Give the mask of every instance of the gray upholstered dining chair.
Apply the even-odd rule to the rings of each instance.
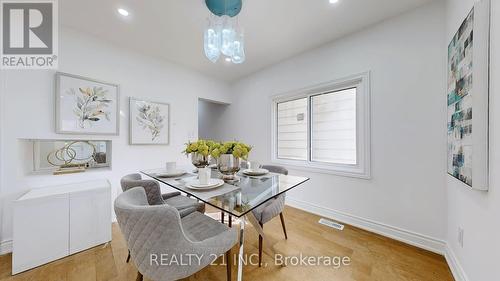
[[[164,194],[161,194],[161,189],[159,183],[154,180],[143,180],[141,174],[135,173],[124,176],[121,180],[121,186],[123,191],[136,187],[143,187],[145,191],[149,205],[158,205],[167,204],[176,208],[181,212],[181,216],[189,214],[190,212],[197,211],[204,213],[205,209],[205,205],[198,202],[194,199],[182,196],[180,192],[172,192]],[[126,260],[127,264],[130,259],[130,250]]]
[[[285,239],[287,239],[287,235],[283,213],[285,202],[285,194],[282,194],[266,202],[252,211],[258,222],[263,229],[264,224],[279,215],[284,233]],[[288,170],[282,166],[268,165],[263,165],[262,168],[268,170],[273,173],[277,173],[285,175],[288,175]],[[259,268],[261,265],[262,259],[263,237],[259,234]]]
[[[180,210],[182,209],[191,208],[195,207],[197,211],[203,212],[205,211],[205,207],[204,203],[200,203],[195,199],[182,196],[180,192],[170,192],[165,194],[161,194],[161,190],[160,185],[157,181],[153,180],[146,180],[142,179],[141,174],[135,173],[124,176],[121,180],[121,185],[123,192],[131,188],[140,186],[144,188],[146,192],[149,205],[160,205],[166,203]]]
[[[228,281],[231,280],[231,259],[230,250],[237,242],[237,229],[230,228],[199,212],[193,212],[181,218],[177,209],[167,204],[149,206],[145,190],[139,187],[128,190],[119,195],[114,202],[114,207],[120,229],[131,252],[132,259],[138,269],[137,280],[142,280],[144,276],[155,281],[165,281],[176,280],[188,277],[207,266],[217,257],[226,254],[227,270]],[[174,255],[178,262],[181,258],[188,264],[174,262]]]

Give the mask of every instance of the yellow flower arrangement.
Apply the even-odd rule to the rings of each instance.
[[[206,156],[210,155],[211,150],[215,142],[214,142],[210,140],[199,140],[195,142],[188,142],[184,151],[182,151],[186,154],[194,153],[196,152],[204,156]]]
[[[231,142],[218,143],[214,143],[211,150],[210,155],[215,158],[218,158],[220,155],[225,154],[231,154],[236,158],[241,158],[246,160],[248,157],[250,150],[251,152],[252,147],[244,143],[233,141],[229,141]]]
[[[223,154],[232,154],[236,158],[241,158],[246,160],[252,147],[244,143],[235,141],[223,142],[224,143],[216,142],[209,140],[199,140],[194,142],[187,142],[185,150],[182,152],[186,154],[194,153],[198,153],[204,156],[212,155],[212,157],[217,158]]]

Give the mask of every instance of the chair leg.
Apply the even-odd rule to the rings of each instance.
[[[143,275],[138,271],[136,279],[136,281],[143,281]]]
[[[225,218],[225,214],[222,210],[221,212],[221,223],[224,224]]]
[[[228,215],[228,225],[231,229],[232,225],[232,216],[230,215]]]
[[[128,250],[128,255],[126,261],[126,263],[129,263],[131,257],[130,252],[130,250]]]
[[[225,255],[226,255],[227,271],[227,281],[231,281],[231,271],[232,263],[231,254],[231,250],[228,250]]]
[[[287,234],[285,225],[283,213],[280,213],[280,217],[283,230],[284,231],[285,239],[287,239]]]
[[[261,267],[262,259],[263,238],[260,234],[259,236],[259,267]],[[259,223],[262,228],[263,228],[263,224],[261,223]]]

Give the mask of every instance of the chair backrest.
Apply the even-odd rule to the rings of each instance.
[[[98,152],[94,154],[93,157],[96,162],[96,163],[101,164],[106,163],[106,157],[107,159],[106,153],[102,152]]]
[[[118,223],[123,234],[132,258],[140,273],[151,280],[162,281],[178,280],[190,276],[212,262],[214,257],[211,253],[217,253],[217,245],[227,243],[229,236],[214,237],[206,240],[193,242],[186,236],[178,210],[168,204],[153,206],[148,205],[146,194],[143,188],[136,187],[123,192],[115,199],[114,207]],[[186,261],[191,257],[190,264],[169,263],[174,256],[179,262],[181,258]],[[231,233],[227,232],[226,234],[234,234],[234,242],[236,241],[237,233],[235,228]],[[231,249],[232,244],[226,248]],[[196,259],[193,255],[202,259]],[[162,260],[166,256],[166,261]]]
[[[162,197],[161,190],[160,186],[158,182],[153,180],[143,180],[140,174],[134,173],[135,174],[130,174],[123,177],[120,182],[123,191],[126,191],[132,188],[137,187],[143,187],[146,193],[147,197],[147,202],[151,205],[160,205],[165,203]]]
[[[161,255],[180,253],[179,249],[188,249],[192,248],[192,244],[185,236],[182,229],[180,217],[178,211],[173,207],[166,204],[155,206],[149,206],[144,188],[136,187],[128,190],[119,195],[115,200],[114,207],[118,223],[123,234],[132,258],[141,273],[151,279],[156,280],[169,280],[170,277],[166,279],[160,276],[158,272],[166,270],[164,266],[160,266],[153,261],[156,256],[159,262]]]
[[[263,165],[262,168],[267,170],[273,173],[283,174],[284,175],[288,175],[288,171],[285,167],[281,166],[273,165]]]

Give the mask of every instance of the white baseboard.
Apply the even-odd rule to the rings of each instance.
[[[447,244],[446,246],[445,257],[448,264],[455,280],[456,281],[466,281],[470,280],[467,277],[463,268],[460,264],[455,254],[449,245]]]
[[[320,206],[303,201],[287,197],[286,202],[287,205],[321,216],[329,218],[384,236],[436,253],[443,255],[445,254],[446,244],[444,241],[424,235],[385,224],[371,220],[355,216]]]
[[[0,255],[4,255],[12,252],[12,240],[5,240],[0,242]]]

